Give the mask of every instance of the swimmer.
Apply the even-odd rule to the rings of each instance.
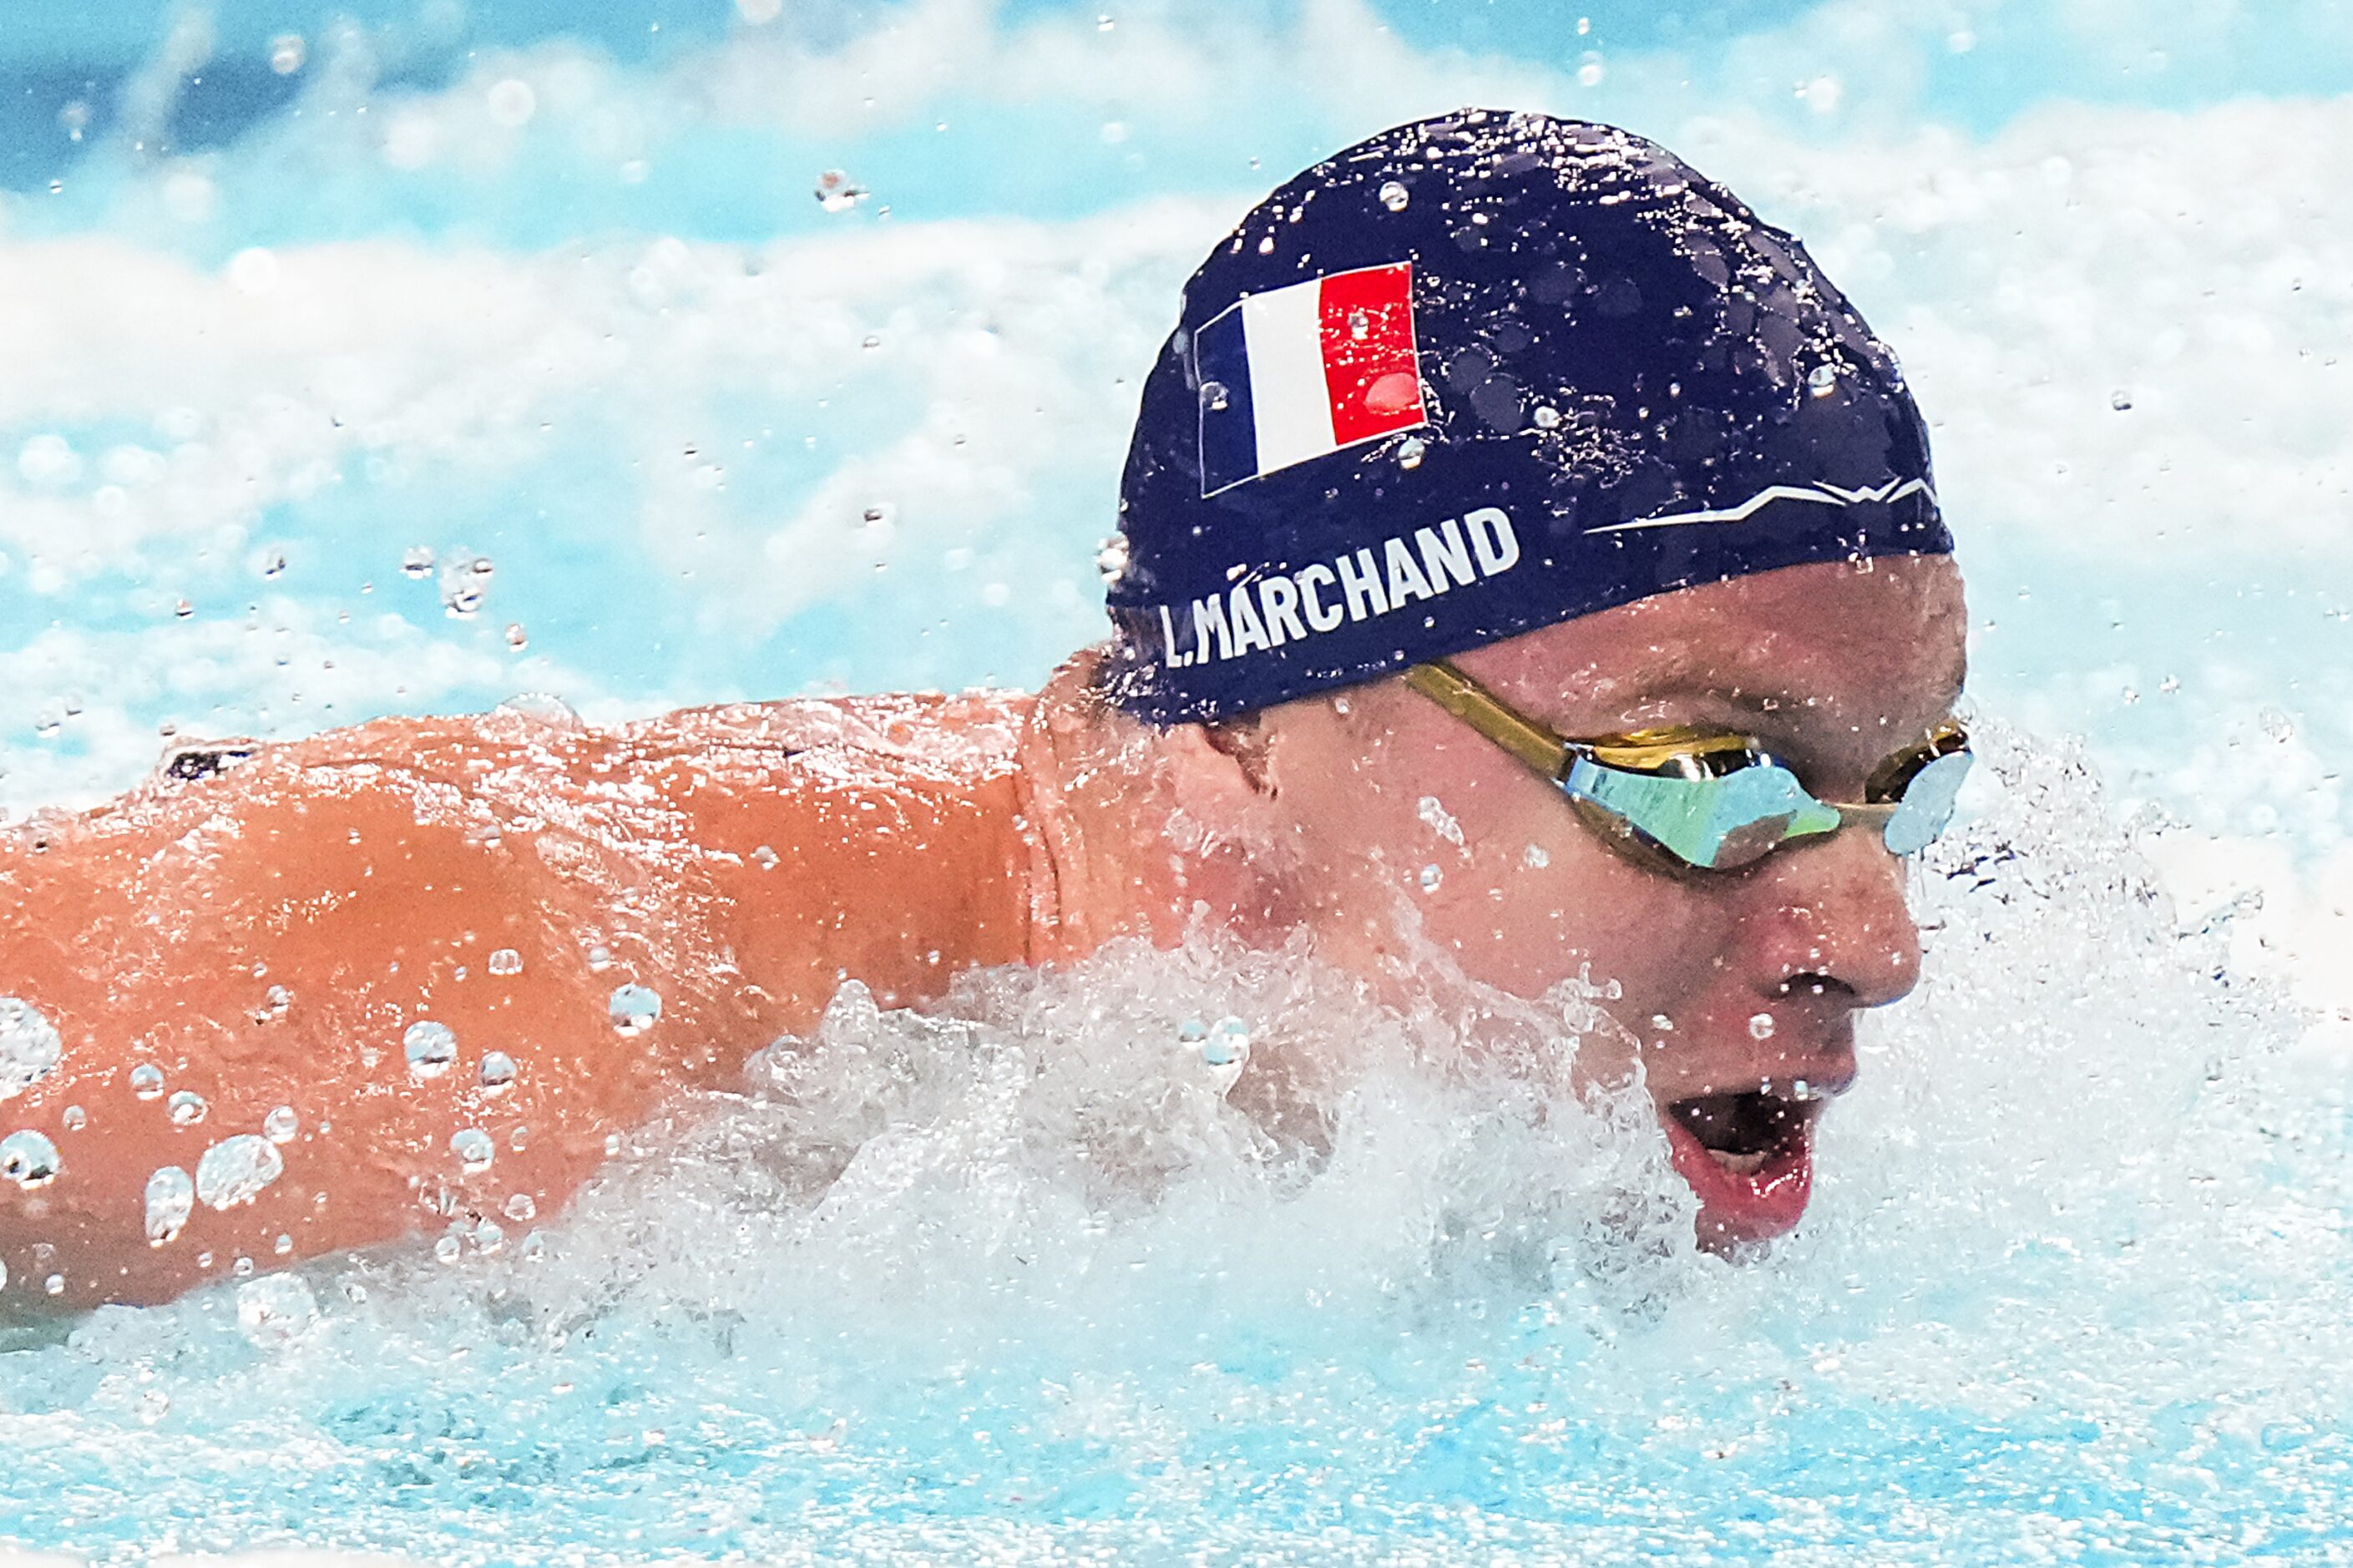
[[[464,1225],[551,1215],[669,1096],[735,1083],[750,1053],[811,1026],[846,978],[889,1005],[920,1005],[972,966],[1069,962],[1124,937],[1172,946],[1205,919],[1255,944],[1294,941],[1394,998],[1430,963],[1529,998],[1582,970],[1610,980],[1706,1247],[1731,1250],[1796,1225],[1810,1193],[1814,1121],[1854,1076],[1854,1015],[1903,997],[1918,973],[1904,861],[1940,830],[1968,753],[1952,713],[1964,673],[1962,589],[1932,489],[1925,427],[1890,354],[1795,242],[1662,149],[1622,131],[1533,115],[1470,111],[1390,130],[1276,190],[1202,264],[1144,390],[1107,567],[1113,637],[1072,658],[1038,694],[872,697],[708,708],[609,729],[513,709],[470,720],[386,720],[293,743],[185,748],[142,788],[85,816],[44,815],[0,837],[0,1252],[14,1295],[45,1290],[65,1306],[161,1300],[200,1281]]]

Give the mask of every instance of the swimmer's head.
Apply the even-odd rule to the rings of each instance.
[[[1636,1053],[1711,1244],[1758,1239],[1793,1225],[1808,1199],[1813,1117],[1853,1077],[1853,1014],[1910,990],[1919,955],[1900,858],[1921,825],[1890,826],[1888,783],[1946,748],[1963,668],[1964,605],[1931,484],[1925,427],[1889,353],[1795,242],[1656,145],[1612,129],[1535,116],[1471,111],[1386,132],[1306,173],[1257,207],[1188,284],[1182,318],[1148,381],[1123,489],[1124,562],[1109,590],[1118,637],[1098,679],[1113,702],[1160,732],[1194,816],[1228,816],[1224,903],[1239,923],[1308,928],[1322,956],[1369,977],[1405,975],[1435,951],[1476,980],[1532,998],[1580,972],[1620,989],[1608,1007]],[[1652,818],[1637,833],[1546,777],[1544,736],[1585,742],[1666,729],[1702,742],[1674,767],[1707,774],[1742,737],[1815,801],[1880,807],[1771,822]],[[1440,660],[1486,695],[1478,725],[1398,676]]]
[[[1155,724],[1212,720],[1356,682],[1673,589],[1807,563],[1950,552],[1932,489],[1926,429],[1891,354],[1796,242],[1661,147],[1624,131],[1538,115],[1469,110],[1384,132],[1299,175],[1256,207],[1187,282],[1181,318],[1147,380],[1122,487],[1122,562],[1107,595],[1118,635],[1111,693],[1131,714]]]

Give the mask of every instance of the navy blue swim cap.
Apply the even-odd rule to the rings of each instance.
[[[1795,241],[1661,147],[1615,128],[1532,114],[1471,110],[1385,132],[1298,175],[1253,210],[1188,281],[1180,321],[1147,379],[1125,470],[1108,600],[1118,635],[1107,686],[1123,709],[1155,725],[1208,720],[1324,690],[1672,589],[1804,563],[1951,551],[1933,491],[1926,428],[1892,355]]]

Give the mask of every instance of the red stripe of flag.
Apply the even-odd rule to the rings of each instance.
[[[1416,363],[1409,262],[1329,275],[1321,279],[1319,309],[1321,348],[1335,445],[1344,446],[1424,423],[1425,416]]]

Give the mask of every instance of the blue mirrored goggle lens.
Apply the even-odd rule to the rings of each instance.
[[[1728,870],[1752,863],[1790,839],[1834,831],[1842,824],[1839,809],[1813,798],[1792,772],[1765,761],[1714,777],[1696,779],[1654,775],[1611,768],[1578,757],[1561,784],[1566,793],[1598,804],[1646,838],[1692,867]],[[1964,750],[1934,759],[1914,774],[1883,830],[1883,842],[1897,856],[1916,854],[1941,835],[1953,815],[1955,799],[1970,766],[1971,755]]]
[[[1579,757],[1562,785],[1567,793],[1597,803],[1675,857],[1694,867],[1723,870],[1751,863],[1791,837],[1829,831],[1840,825],[1837,812],[1810,795],[1793,773],[1777,764],[1762,763],[1713,777],[1694,779],[1648,774],[1606,767]]]
[[[1912,776],[1883,831],[1887,849],[1899,857],[1918,854],[1941,836],[1952,818],[1957,795],[1969,772],[1973,758],[1968,751],[1957,751],[1933,759]]]

